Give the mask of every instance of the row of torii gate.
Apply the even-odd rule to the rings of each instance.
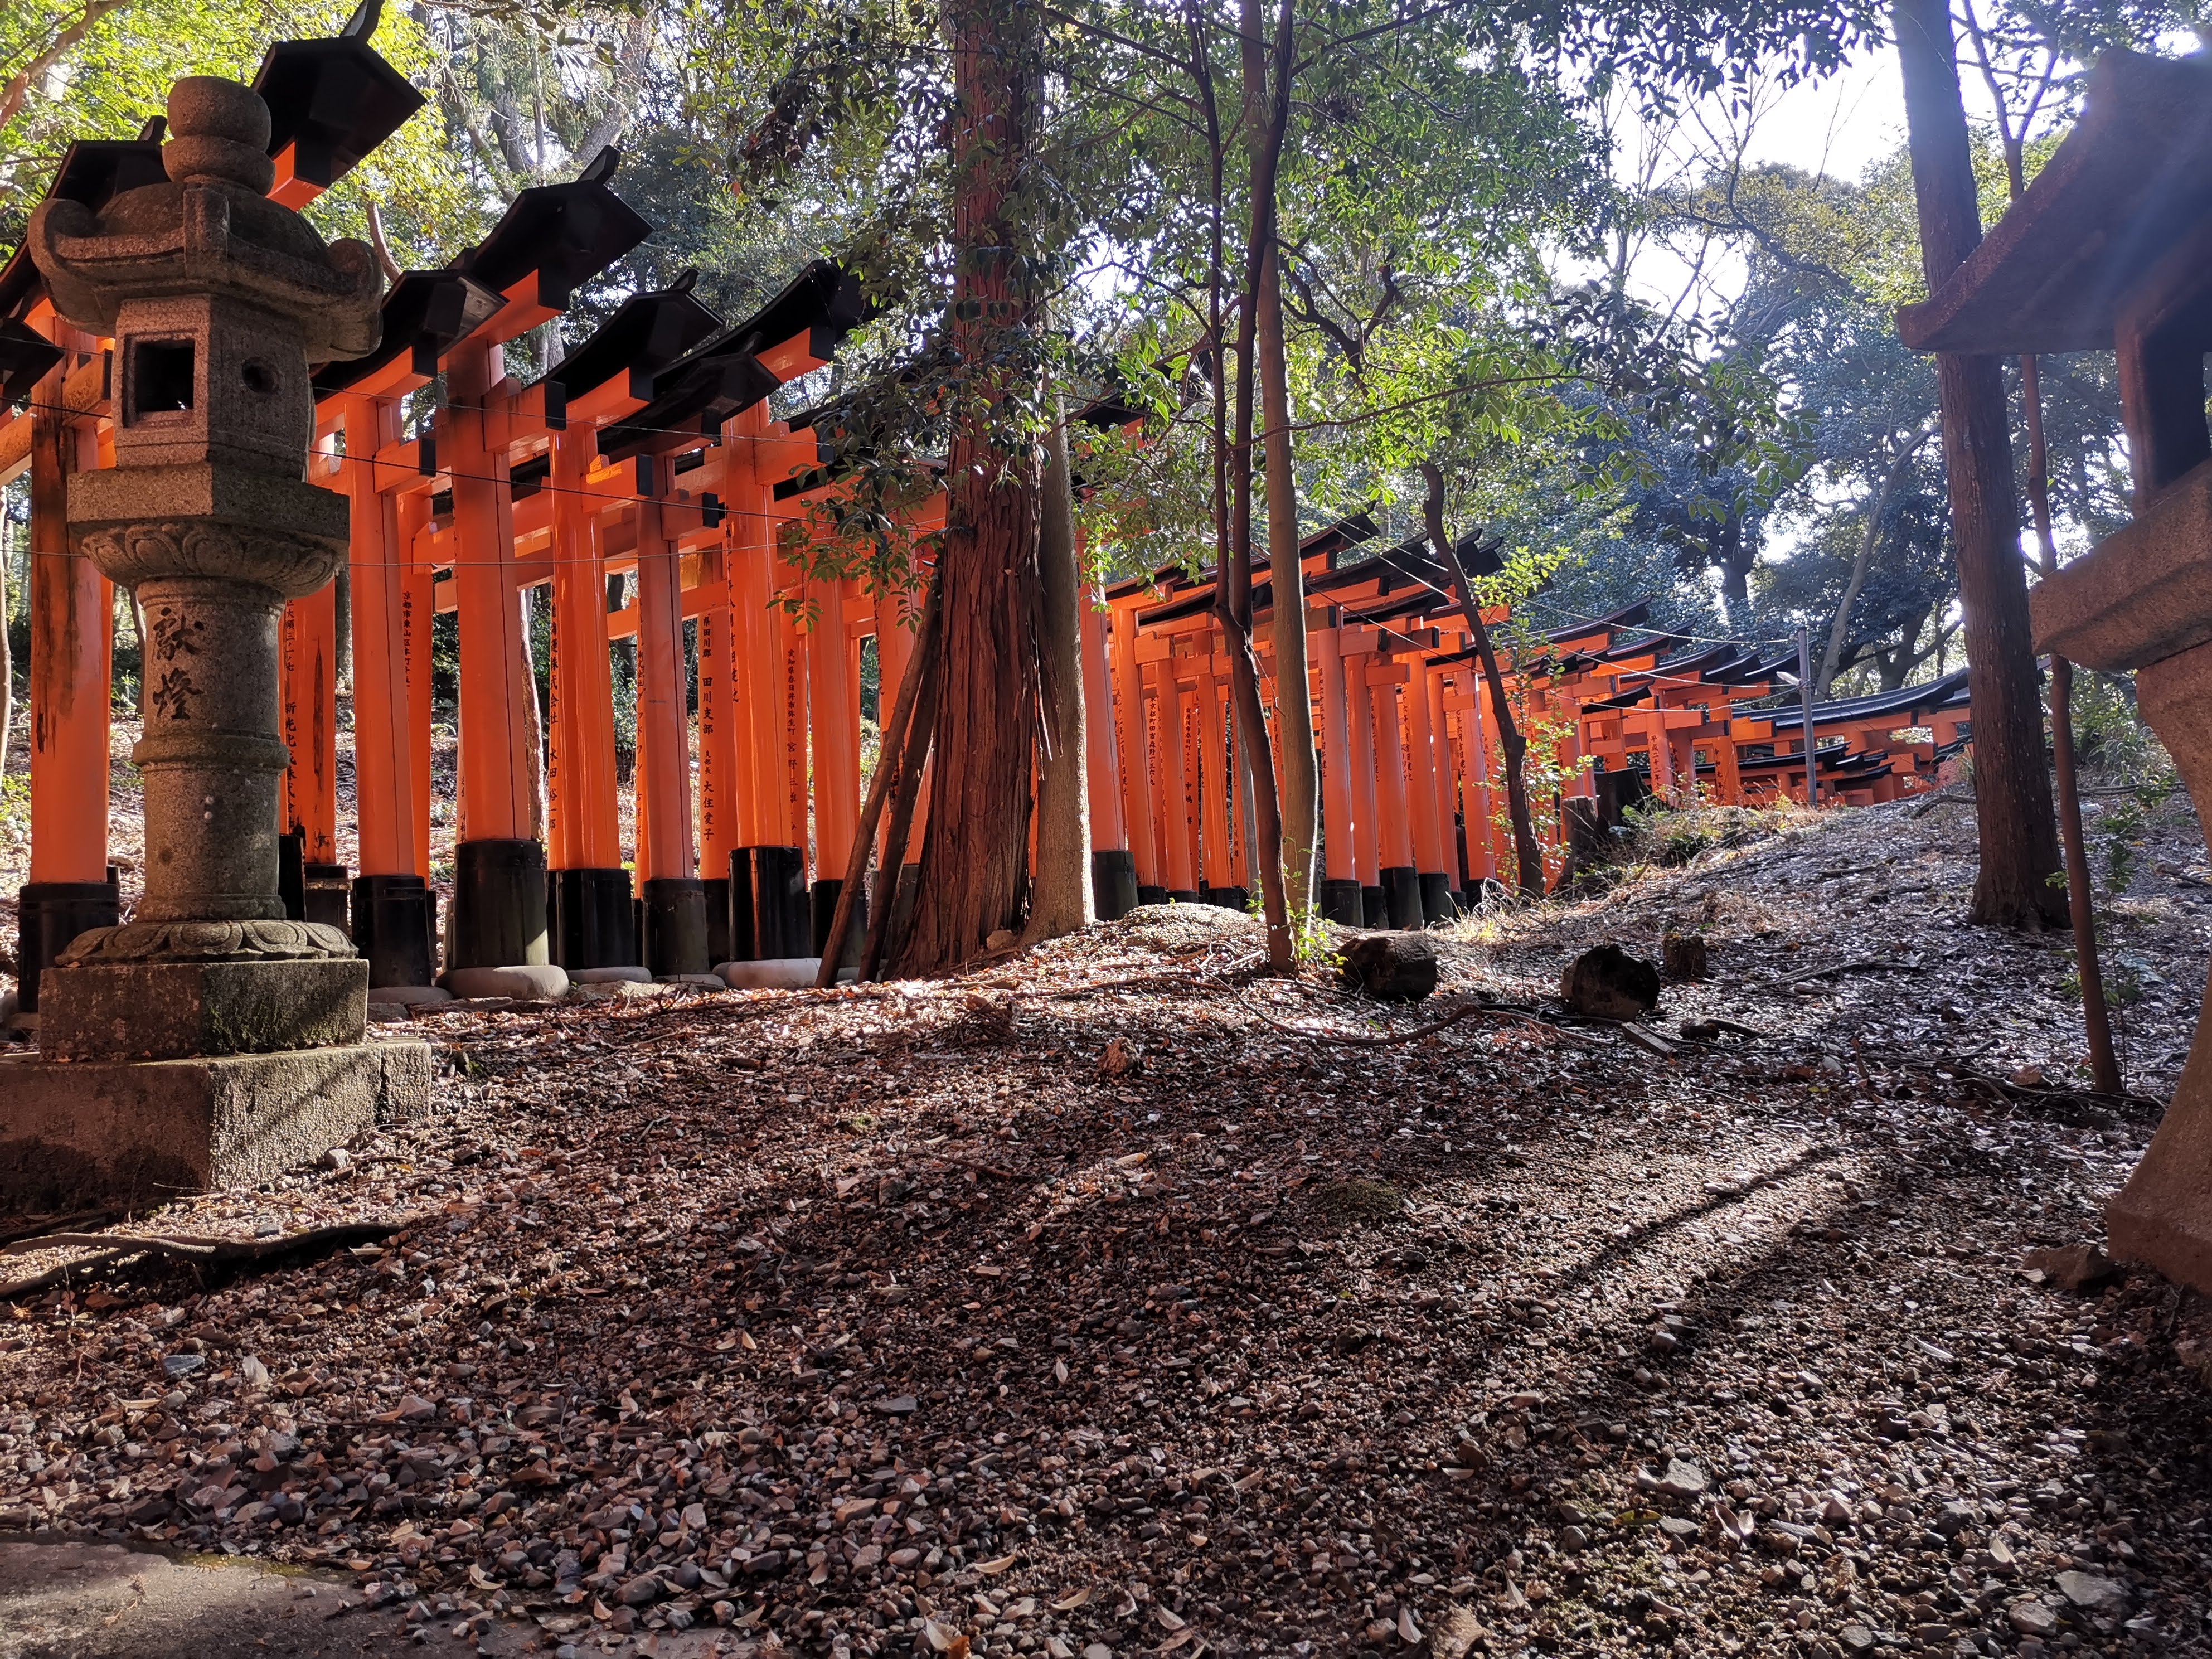
[[[912,597],[805,575],[811,510],[838,488],[834,438],[804,415],[772,421],[769,394],[824,364],[866,311],[853,279],[817,261],[753,316],[731,325],[679,283],[632,297],[532,385],[507,374],[503,348],[555,318],[652,228],[611,190],[611,151],[573,181],[523,191],[485,240],[444,270],[404,272],[389,289],[378,349],[318,373],[316,441],[305,475],[349,500],[357,872],[338,864],[337,609],[331,588],[289,605],[283,625],[290,901],[304,918],[349,926],[380,988],[429,986],[441,966],[431,858],[431,619],[455,612],[459,641],[459,825],[443,969],[554,963],[575,975],[696,975],[724,960],[798,958],[821,949],[843,873],[809,857],[849,847],[860,814],[862,640],[874,637],[887,710],[913,653]],[[1511,866],[1492,721],[1443,573],[1419,543],[1368,552],[1376,530],[1363,515],[1303,543],[1323,779],[1323,909],[1352,925],[1419,926]],[[35,1011],[39,971],[80,931],[118,921],[121,891],[106,855],[113,593],[89,562],[67,550],[66,476],[112,458],[111,345],[62,325],[21,252],[0,272],[0,483],[30,471],[32,874],[21,896],[21,1007]],[[1095,592],[1083,615],[1094,871],[1102,915],[1170,896],[1242,906],[1251,886],[1249,811],[1208,578],[1170,569]],[[1774,691],[1780,668],[1739,646],[1685,650],[1632,610],[1553,631],[1509,667],[1522,721],[1557,732],[1562,785],[1545,835],[1555,868],[1577,811],[1637,756],[1656,789],[1747,801],[1790,791],[1796,711],[1738,708]],[[277,200],[303,207],[391,134],[422,101],[366,44],[374,4],[338,38],[273,46],[253,84],[271,109]],[[1909,692],[1815,710],[1816,765],[1830,799],[1880,799],[1919,783],[1966,718],[1960,676]],[[163,175],[158,123],[132,139],[73,145],[49,190],[92,206]],[[620,834],[611,646],[635,639],[637,750],[633,844]],[[146,720],[161,721],[190,645],[157,639],[144,662]],[[548,707],[538,708],[526,591],[550,586],[554,632]],[[442,375],[442,407],[410,436],[405,400]],[[924,539],[944,524],[941,494],[913,507],[907,528]],[[683,625],[696,623],[696,761]],[[184,364],[173,398],[208,397]],[[1269,588],[1254,592],[1264,659]],[[1128,413],[1103,404],[1087,418],[1115,425]]]

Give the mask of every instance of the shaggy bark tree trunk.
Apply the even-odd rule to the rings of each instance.
[[[953,121],[955,288],[950,332],[963,380],[951,398],[950,503],[940,562],[945,632],[934,744],[935,767],[914,921],[900,965],[910,975],[943,974],[982,953],[994,933],[1019,929],[1028,894],[1027,859],[1040,685],[1039,464],[1035,444],[1017,430],[1004,405],[1031,391],[1020,342],[1033,318],[1033,286],[1017,223],[1033,98],[1035,13],[974,0],[957,0],[949,11],[956,106]]]
[[[1023,943],[1036,943],[1082,929],[1093,915],[1085,707],[1080,639],[1082,594],[1075,538],[1071,473],[1065,419],[1058,419],[1047,435],[1040,513],[1039,558],[1042,605],[1042,640],[1043,743],[1039,762],[1035,887]]]
[[[2059,862],[2019,531],[2005,395],[1998,362],[1990,357],[1937,355],[1942,434],[1972,697],[1974,767],[1980,862],[1970,918],[1983,924],[2041,928],[2065,922],[2065,897],[2050,881]],[[1902,72],[1924,272],[1931,293],[1940,288],[1982,240],[1971,152],[1947,0],[1894,0],[1893,15]]]

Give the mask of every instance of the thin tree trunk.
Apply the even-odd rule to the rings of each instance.
[[[1041,638],[1044,721],[1036,793],[1038,818],[1034,891],[1022,943],[1033,944],[1080,930],[1094,914],[1090,854],[1091,836],[1080,632],[1082,594],[1075,539],[1072,481],[1064,412],[1055,408],[1055,421],[1047,434],[1039,520],[1039,559],[1042,605]]]
[[[904,675],[887,720],[879,726],[878,761],[849,851],[843,880],[824,943],[816,988],[827,988],[835,983],[857,898],[866,878],[871,848],[885,801],[894,784],[903,779],[901,765],[922,680],[933,673],[941,635],[940,590],[933,583],[926,603],[914,659],[914,671]],[[890,894],[895,896],[897,864],[887,863],[894,878]]]
[[[1318,778],[1312,718],[1304,589],[1298,547],[1297,498],[1293,463],[1279,252],[1272,205],[1252,297],[1256,324],[1255,344],[1272,590],[1270,634],[1276,680],[1276,741],[1280,744],[1280,815],[1286,904],[1292,915],[1303,915],[1311,908],[1318,837]],[[1261,143],[1252,145],[1253,200],[1260,201],[1265,159],[1267,189],[1273,191],[1284,135],[1271,123],[1261,0],[1240,0],[1244,121],[1248,135],[1273,135],[1273,156],[1263,157]],[[1278,102],[1290,90],[1277,88]]]
[[[1251,636],[1251,585],[1257,295],[1274,235],[1275,185],[1288,112],[1288,79],[1292,17],[1286,0],[1278,21],[1277,74],[1281,76],[1264,131],[1253,136],[1250,220],[1245,276],[1234,357],[1238,368],[1226,480],[1229,515],[1226,538],[1218,538],[1220,557],[1214,608],[1227,648],[1240,753],[1246,765],[1257,843],[1251,860],[1261,885],[1269,963],[1279,972],[1295,963],[1295,941],[1289,924],[1283,867],[1283,823],[1270,738],[1259,690],[1258,663]],[[1217,155],[1213,167],[1218,227],[1222,168],[1210,84],[1206,99]],[[1246,0],[1251,32],[1260,20],[1254,0]],[[1219,301],[1216,297],[1213,318],[1218,364]],[[1217,228],[1215,258],[1219,264],[1219,235]]]
[[[1501,672],[1470,583],[1444,526],[1444,477],[1434,461],[1423,461],[1420,468],[1426,488],[1424,507],[1426,531],[1452,583],[1455,596],[1472,635],[1490,695],[1507,787],[1509,816],[1515,845],[1517,878],[1523,896],[1540,898],[1546,890],[1541,854],[1534,831],[1523,772],[1526,743],[1513,716]]]
[[[1841,659],[1846,643],[1850,613],[1864,586],[1874,553],[1880,543],[1881,520],[1911,460],[1929,434],[1924,426],[1900,446],[1873,501],[1845,589],[1832,619],[1816,682],[1818,695],[1824,699],[1832,695],[1833,682],[1841,671]]]
[[[1999,364],[1992,358],[1939,353],[1937,365],[1944,447],[1972,697],[1974,762],[1980,862],[1970,919],[1983,924],[2033,927],[2057,925],[2065,915],[2063,902],[2048,880],[2060,866],[2019,533],[2004,390]],[[1940,289],[1982,239],[1970,148],[1947,0],[1893,0],[1893,15],[1903,76],[1924,273],[1931,292]]]
[[[945,625],[934,743],[937,762],[911,937],[901,956],[904,971],[919,976],[947,971],[981,953],[994,933],[1019,927],[1027,892],[1027,859],[1040,696],[1038,530],[1039,467],[1036,445],[994,428],[994,417],[1026,400],[1029,371],[1011,365],[1034,318],[1033,284],[1018,222],[1034,96],[1036,12],[957,0],[949,9],[956,106],[953,125],[955,283],[951,339],[969,380],[952,400],[948,523],[939,562]]]
[[[940,629],[936,648],[925,658],[919,651],[908,671],[917,687],[917,700],[904,744],[894,790],[891,821],[878,867],[878,878],[871,909],[870,925],[856,980],[864,982],[875,978],[881,963],[902,955],[905,940],[890,936],[897,912],[897,891],[923,771],[928,762],[942,689],[946,680],[945,644]]]

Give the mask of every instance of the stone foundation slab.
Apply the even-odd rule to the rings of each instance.
[[[180,1194],[255,1183],[307,1163],[377,1124],[416,1121],[428,1114],[431,1056],[427,1044],[413,1042],[375,1042],[278,1053],[142,1061],[55,1061],[27,1056],[0,1060],[0,1211],[47,1212],[111,1204],[146,1209]]]
[[[48,969],[43,979],[39,1049],[46,1059],[59,1060],[162,1060],[260,1052],[358,1042],[366,1030],[368,965],[361,958],[273,962],[94,963]]]

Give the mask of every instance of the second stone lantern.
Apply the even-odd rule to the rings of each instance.
[[[270,200],[270,114],[252,89],[214,76],[178,82],[168,101],[167,181],[119,194],[100,213],[56,198],[33,216],[27,244],[63,318],[115,343],[114,466],[70,478],[70,550],[136,593],[147,617],[146,730],[132,755],[145,779],[144,890],[129,924],[79,935],[41,981],[40,1060],[0,1064],[0,1183],[16,1198],[135,1197],[264,1178],[369,1126],[427,1109],[429,1056],[422,1043],[365,1042],[368,967],[339,929],[287,920],[278,888],[278,791],[288,754],[279,735],[279,623],[283,605],[331,581],[347,557],[347,502],[304,477],[313,421],[310,364],[365,354],[377,343],[379,277],[372,251],[356,240],[327,245],[298,215]]]

